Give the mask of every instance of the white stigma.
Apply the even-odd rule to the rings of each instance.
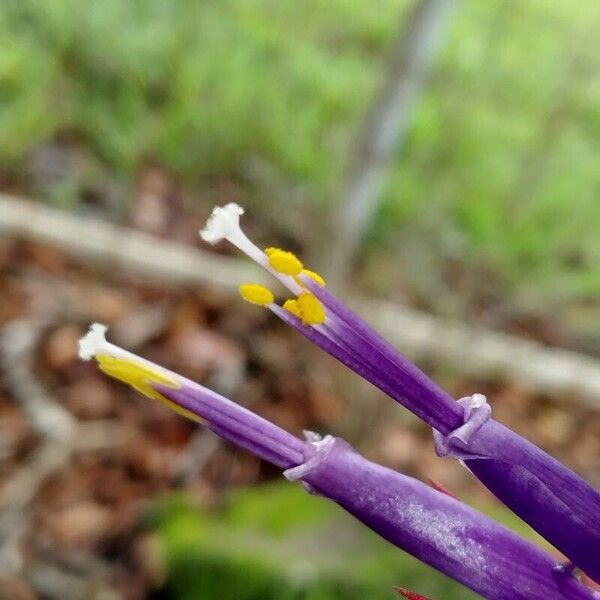
[[[79,341],[79,349],[78,354],[81,359],[87,361],[99,355],[105,355],[133,360],[150,364],[149,362],[113,344],[106,339],[107,326],[99,323],[93,323],[90,327],[89,331]]]
[[[200,231],[200,235],[204,241],[214,244],[224,239],[232,240],[238,237],[242,233],[239,222],[241,214],[244,214],[244,209],[235,203],[229,203],[222,207],[217,206],[213,210],[211,215],[207,221],[204,229]]]
[[[244,214],[244,209],[236,203],[229,203],[222,207],[215,207],[204,228],[200,233],[201,238],[208,243],[214,244],[225,239],[235,246],[262,267],[266,269],[294,294],[298,295],[304,289],[290,276],[277,272],[270,266],[268,256],[248,238],[240,227],[240,216]]]
[[[108,350],[110,346],[106,339],[107,326],[99,323],[95,323],[90,326],[90,331],[79,340],[79,357],[83,360],[89,360],[97,354],[102,352],[102,350]]]
[[[106,338],[107,327],[99,323],[93,323],[90,327],[89,331],[79,341],[79,355],[80,359],[87,361],[93,358],[98,358],[98,362],[102,364],[102,357],[110,357],[127,361],[133,365],[140,367],[145,367],[149,369],[151,373],[161,373],[170,379],[178,381],[189,381],[169,370],[110,342]],[[152,375],[148,378],[152,382]]]

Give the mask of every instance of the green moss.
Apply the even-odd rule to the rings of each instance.
[[[231,496],[228,503],[229,508],[226,518],[226,522],[236,528],[253,528],[263,533],[278,537],[290,534],[300,528],[317,526],[331,518],[334,508],[330,503],[323,499],[316,497],[311,501],[307,501],[306,494],[300,493],[297,485],[268,484],[261,487],[260,494],[253,489],[245,489],[234,492]],[[274,510],[274,507],[281,507],[281,509]]]
[[[334,505],[322,499],[307,495],[300,486],[283,483],[234,492],[228,500],[226,508],[216,513],[199,511],[181,497],[166,499],[160,508],[154,526],[163,542],[168,570],[167,592],[173,600],[189,600],[200,598],[230,600],[312,600],[392,599],[392,585],[401,585],[444,600],[464,600],[476,597],[459,585],[386,543]]]

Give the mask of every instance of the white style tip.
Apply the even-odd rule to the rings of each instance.
[[[240,233],[239,217],[244,213],[244,209],[235,203],[229,203],[222,207],[217,206],[213,209],[212,213],[207,222],[204,229],[200,231],[200,235],[204,241],[214,244],[222,240],[237,236],[235,235]]]
[[[79,357],[83,360],[89,360],[93,357],[107,345],[106,334],[107,328],[104,324],[95,323],[90,326],[90,331],[79,340]]]

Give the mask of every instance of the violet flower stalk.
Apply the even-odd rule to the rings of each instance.
[[[491,409],[484,395],[478,394],[456,401],[422,372],[327,289],[324,280],[318,275],[305,269],[297,257],[281,249],[268,248],[263,252],[248,239],[239,226],[239,218],[244,210],[234,204],[215,208],[201,235],[206,242],[214,243],[226,239],[268,270],[296,296],[281,306],[275,303],[273,294],[263,286],[248,284],[240,286],[241,295],[250,302],[267,307],[283,321],[429,424],[433,428],[436,452],[441,456],[450,456],[460,460],[504,503],[591,577],[600,581],[600,494],[579,476],[538,447],[491,418]]]
[[[130,385],[150,398],[159,400],[188,417],[201,422],[220,436],[283,469],[287,479],[301,481],[309,491],[333,500],[385,539],[491,600],[547,600],[551,598],[574,600],[591,600],[595,595],[577,580],[571,571],[561,568],[549,554],[457,500],[418,481],[366,460],[341,439],[328,436],[322,439],[315,434],[308,434],[304,442],[257,415],[208,389],[107,342],[105,338],[106,327],[96,324],[80,342],[80,356],[87,360],[94,357],[102,371]]]

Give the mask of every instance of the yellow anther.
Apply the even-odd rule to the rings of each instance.
[[[264,306],[274,302],[274,294],[266,287],[259,284],[243,284],[239,286],[239,292],[243,299],[251,303]]]
[[[297,299],[287,299],[283,305],[283,308],[298,318],[302,318],[302,313],[299,305]]]
[[[326,283],[326,282],[324,278],[319,274],[313,271],[306,269],[302,270],[302,274],[308,276],[320,285],[325,287]]]
[[[161,401],[171,409],[188,418],[195,421],[203,421],[199,416],[186,409],[181,407],[162,395],[152,385],[157,384],[174,389],[180,388],[180,384],[174,379],[163,373],[144,364],[138,363],[132,360],[103,354],[98,354],[96,358],[99,368],[108,375],[129,385],[144,395],[152,399]]]
[[[322,286],[326,286],[326,282],[322,276],[315,272],[304,268],[301,274],[309,277]],[[295,281],[302,287],[306,287],[299,277],[295,277]]]
[[[267,254],[269,263],[274,270],[287,275],[295,276],[301,273],[303,269],[303,264],[293,253],[279,249],[273,248],[267,248],[266,253]]]
[[[326,314],[323,304],[310,292],[302,292],[298,297],[297,303],[301,313],[301,317],[304,323],[310,325],[321,324],[325,322]]]

